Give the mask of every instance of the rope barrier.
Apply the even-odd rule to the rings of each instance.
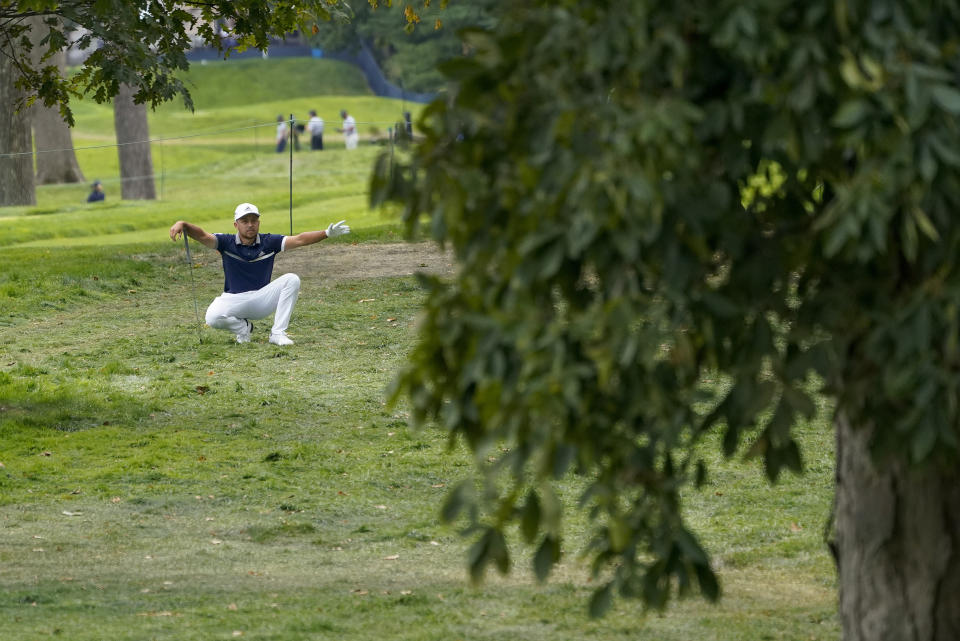
[[[91,150],[150,143],[157,143],[194,138],[219,135],[268,127],[276,127],[276,121],[251,125],[189,134],[146,139],[147,140],[86,146],[46,150],[37,150],[25,152],[10,152],[0,153],[0,158],[11,158],[21,156],[31,156],[35,154]],[[398,121],[359,121],[356,125],[384,125],[393,126]]]
[[[188,171],[172,171],[165,170],[161,167],[163,173],[157,174],[111,178],[102,178],[98,180],[106,186],[121,184],[125,182],[149,179],[156,179],[161,178],[166,181],[177,181],[184,178],[195,178],[195,173]],[[316,171],[298,171],[298,178],[342,176],[364,176],[368,175],[362,170],[323,169]],[[59,183],[43,185],[44,189],[76,189],[78,183]],[[288,176],[287,172],[258,173],[260,178],[273,179]]]

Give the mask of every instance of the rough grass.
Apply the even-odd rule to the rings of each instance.
[[[56,637],[74,640],[349,639],[619,639],[644,640],[837,639],[834,570],[820,535],[831,497],[832,447],[830,426],[815,422],[800,429],[808,473],[769,487],[756,463],[721,459],[718,446],[704,445],[713,470],[707,488],[685,496],[687,514],[712,552],[724,589],[718,606],[693,599],[672,604],[665,613],[646,613],[635,603],[618,602],[605,620],[590,621],[585,607],[594,584],[580,553],[588,537],[588,522],[575,506],[582,479],[563,481],[567,526],[564,563],[545,586],[532,581],[527,550],[515,549],[513,573],[471,587],[466,578],[467,541],[437,517],[446,490],[471,472],[471,457],[437,430],[411,431],[403,406],[387,408],[383,392],[411,346],[422,294],[411,277],[337,279],[313,260],[338,242],[358,242],[372,253],[398,233],[397,223],[365,208],[368,170],[376,149],[296,156],[295,231],[347,218],[356,233],[279,258],[278,271],[294,256],[304,285],[290,331],[297,345],[282,350],[266,343],[266,323],[259,323],[252,343],[237,346],[227,334],[196,327],[191,272],[202,311],[222,283],[218,261],[197,248],[193,270],[165,233],[174,219],[185,218],[224,232],[235,202],[251,199],[264,209],[264,231],[287,231],[287,195],[283,160],[264,148],[261,144],[163,142],[164,198],[154,203],[121,202],[109,187],[106,204],[82,205],[86,186],[42,187],[38,207],[0,209],[0,503],[0,639],[18,641]],[[107,168],[111,148],[84,170]]]
[[[648,616],[634,604],[622,603],[602,622],[586,618],[590,574],[576,555],[585,542],[586,522],[574,507],[579,480],[566,482],[569,525],[566,563],[549,583],[541,587],[530,579],[525,553],[518,553],[513,574],[472,588],[463,569],[467,543],[437,518],[445,489],[468,474],[471,460],[437,431],[410,431],[404,411],[384,406],[383,390],[410,347],[421,294],[410,277],[329,282],[322,273],[303,273],[303,292],[291,331],[298,344],[286,350],[270,346],[263,325],[250,345],[233,345],[230,336],[205,328],[198,343],[187,271],[171,246],[105,251],[15,250],[19,269],[42,284],[59,306],[36,308],[34,301],[10,298],[8,325],[0,327],[0,543],[0,620],[6,621],[4,639],[34,639],[54,634],[73,639],[212,639],[234,635],[266,639],[381,638],[811,639],[835,638],[833,570],[819,537],[829,497],[829,434],[813,425],[802,431],[807,451],[815,453],[808,475],[769,489],[756,466],[718,460],[709,488],[688,497],[688,511],[715,555],[726,595],[717,607],[693,600],[673,605],[664,615]],[[219,268],[213,262],[196,269],[201,302],[215,295]]]

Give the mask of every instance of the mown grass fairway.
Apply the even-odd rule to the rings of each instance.
[[[412,431],[403,406],[387,407],[384,391],[412,344],[421,293],[409,271],[446,265],[423,246],[372,269],[400,234],[390,217],[366,209],[367,176],[377,148],[296,155],[294,206],[295,232],[347,218],[355,233],[279,257],[275,276],[293,268],[304,282],[290,331],[297,345],[281,349],[266,343],[268,323],[259,323],[252,343],[237,346],[228,334],[204,328],[198,341],[190,274],[181,243],[171,243],[165,232],[178,217],[227,232],[233,205],[246,199],[262,206],[264,231],[288,232],[286,156],[276,157],[262,141],[259,147],[163,142],[170,175],[160,202],[121,202],[116,188],[102,205],[85,206],[85,185],[40,188],[37,207],[0,209],[0,499],[0,640],[17,641],[58,638],[74,641],[260,639],[282,640],[349,639],[615,639],[648,640],[833,639],[839,636],[835,612],[835,571],[821,538],[832,487],[832,434],[824,422],[800,430],[808,472],[769,488],[757,464],[721,460],[718,446],[707,451],[715,467],[708,488],[688,496],[688,514],[715,557],[725,594],[715,607],[695,599],[675,603],[663,615],[645,613],[634,603],[618,602],[608,618],[592,622],[585,612],[592,585],[587,564],[577,556],[587,541],[585,517],[576,509],[578,478],[563,483],[568,528],[563,565],[545,586],[533,582],[528,556],[518,548],[512,574],[470,586],[464,565],[469,543],[437,516],[446,490],[471,472],[471,457],[437,430]],[[200,314],[222,286],[218,254],[192,244]],[[107,179],[109,148],[85,172]],[[109,112],[91,108],[89,118],[108,118]]]

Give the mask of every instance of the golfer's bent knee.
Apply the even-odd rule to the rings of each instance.
[[[229,327],[229,323],[228,316],[219,312],[211,307],[207,311],[205,315],[205,321],[208,326],[215,329],[223,329]]]
[[[282,279],[284,282],[284,286],[299,290],[301,281],[298,275],[294,273],[288,273],[281,276],[278,280]]]
[[[226,321],[227,317],[217,314],[207,314],[205,320],[206,324],[212,328],[219,329],[223,328],[227,326]]]

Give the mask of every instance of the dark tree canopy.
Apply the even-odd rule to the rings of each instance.
[[[674,592],[697,588],[711,598],[719,590],[706,554],[682,518],[681,489],[701,483],[708,472],[693,450],[706,434],[720,429],[724,453],[761,456],[770,479],[803,465],[792,427],[815,412],[813,393],[834,397],[837,414],[865,433],[878,469],[891,462],[945,473],[956,464],[960,418],[960,137],[960,4],[948,2],[873,0],[741,1],[563,0],[518,3],[503,1],[497,27],[463,34],[475,55],[445,64],[451,95],[427,107],[419,124],[426,138],[407,155],[381,158],[373,199],[401,202],[409,229],[423,226],[455,252],[459,268],[453,283],[424,277],[429,296],[417,346],[396,390],[410,399],[415,419],[435,421],[476,451],[487,480],[485,500],[464,485],[448,498],[447,517],[466,511],[480,530],[470,561],[476,575],[489,563],[508,568],[505,527],[519,522],[525,540],[536,544],[535,571],[545,577],[561,551],[562,528],[552,481],[575,469],[590,483],[581,501],[594,517],[593,558],[605,584],[595,593],[593,612],[603,612],[613,592],[662,606]],[[778,175],[774,188],[748,191],[758,173]]]
[[[241,50],[248,47],[267,49],[271,35],[280,35],[302,28],[313,28],[315,21],[344,16],[338,0],[239,0],[204,2],[172,2],[168,0],[79,0],[59,2],[52,0],[0,0],[0,54],[15,61],[19,74],[17,84],[30,101],[39,98],[46,106],[59,105],[65,120],[73,124],[69,100],[88,94],[101,104],[116,95],[122,83],[136,88],[134,98],[137,103],[154,106],[180,95],[188,108],[193,108],[189,93],[176,73],[188,67],[186,53],[193,45],[191,33],[228,56],[232,47]],[[51,29],[39,46],[46,57],[71,45],[94,49],[77,74],[64,76],[53,63],[30,64],[29,17],[43,17]],[[229,27],[230,41],[222,37],[221,26]]]
[[[463,55],[463,44],[457,34],[461,27],[480,25],[492,26],[491,6],[495,4],[495,0],[473,0],[449,3],[437,2],[425,2],[415,8],[409,3],[386,3],[374,1],[351,3],[349,20],[327,21],[318,25],[317,33],[310,37],[311,42],[325,49],[336,51],[357,49],[362,41],[368,45],[389,80],[407,90],[417,92],[436,92],[444,86],[445,80],[437,68],[439,62]]]

